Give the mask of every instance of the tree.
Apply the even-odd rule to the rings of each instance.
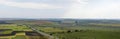
[[[69,30],[66,32],[69,33],[73,31]]]
[[[79,30],[75,30],[75,32],[79,32]]]

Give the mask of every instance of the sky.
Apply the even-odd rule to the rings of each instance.
[[[0,0],[0,18],[70,18],[85,19],[120,19],[120,0]]]

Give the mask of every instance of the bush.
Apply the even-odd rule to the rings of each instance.
[[[79,30],[75,30],[75,32],[79,32]]]
[[[69,30],[68,29],[67,33],[71,33],[73,31]]]

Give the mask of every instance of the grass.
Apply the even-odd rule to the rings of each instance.
[[[90,27],[86,26],[78,26],[74,27],[62,27],[68,30],[94,30],[107,31],[120,31],[120,28],[114,28],[102,27],[96,27],[88,26]]]
[[[58,28],[48,27],[39,27],[38,29],[45,32],[63,32],[66,31]]]
[[[6,30],[6,31],[2,31],[2,32],[0,32],[1,34],[11,34],[11,32],[13,32],[13,31],[33,31],[32,30],[24,25],[17,25],[17,24],[0,24],[0,29],[12,29],[12,30]],[[16,37],[11,39],[26,39],[25,35],[15,35]],[[7,35],[6,38],[0,38],[0,39],[10,39],[10,38],[7,38]],[[8,37],[11,37],[11,36],[8,36]],[[4,37],[5,37],[5,36]]]
[[[41,31],[43,31],[49,33],[54,33],[53,36],[55,36],[59,38],[60,39],[120,39],[120,29],[116,28],[118,29],[114,28],[107,28],[93,27],[84,27],[78,26],[74,27],[76,26],[70,27],[65,27],[61,28],[57,27],[58,28],[54,27],[49,27],[51,26],[47,27],[43,27],[40,26],[36,27],[35,28]],[[27,31],[32,30],[30,29],[24,25],[20,26],[19,26],[15,24],[6,25],[4,24],[5,25],[0,25],[0,29],[12,29],[14,31]],[[21,35],[21,33],[18,34],[20,35],[15,35],[15,37],[11,39],[26,39],[26,36],[25,35]],[[28,36],[29,39],[31,38],[34,39],[38,39],[43,37],[35,36],[29,36],[31,37]],[[7,31],[3,32],[3,34],[6,34],[12,32],[10,31]],[[73,31],[69,33],[66,31],[71,30]],[[79,31],[75,32],[75,30],[82,30],[84,31]],[[63,32],[61,33],[56,33],[58,32]],[[8,38],[3,38],[6,39]]]
[[[53,35],[60,37],[58,38],[62,39],[120,39],[120,32],[116,32],[108,31],[88,31],[84,32],[77,32],[65,33],[57,33]]]
[[[120,39],[120,28],[108,27],[101,27],[87,26],[76,26],[70,27],[72,26],[66,27],[61,27],[63,28],[59,27],[55,28],[53,27],[49,27],[45,26],[47,27],[41,27],[40,26],[36,27],[36,28],[45,32],[54,33],[53,36],[58,37],[60,39]],[[75,32],[75,30],[85,30],[81,32]],[[65,32],[69,30],[73,30],[72,31],[71,33]],[[61,33],[56,33],[58,32],[63,32]]]
[[[0,38],[1,39],[10,39],[8,38]]]
[[[3,24],[1,26],[0,24],[0,29],[12,29],[14,31],[33,31],[24,25],[20,26],[19,26],[16,24],[5,24],[7,25]]]
[[[101,26],[114,26],[119,27],[120,24],[119,23],[117,24],[110,24],[98,23],[90,23],[90,25],[94,25]]]
[[[1,32],[1,34],[11,34],[13,32],[11,31],[5,31]]]
[[[11,39],[25,39],[27,38],[23,35],[16,35],[16,37],[14,38]]]

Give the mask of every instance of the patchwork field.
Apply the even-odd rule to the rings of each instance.
[[[108,21],[104,20],[105,21],[101,20],[78,20],[76,21],[75,19],[75,24],[73,20],[71,23],[70,19],[69,21],[65,20],[67,21],[64,20],[60,21],[59,20],[55,21],[56,20],[49,21],[51,20],[47,21],[43,20],[39,21],[40,20],[32,21],[34,20],[29,21],[31,20],[27,21],[29,20],[25,21],[21,20],[19,22],[16,20],[15,22],[14,20],[9,23],[13,23],[11,24],[0,24],[0,39],[47,39],[51,38],[56,39],[120,39],[120,21],[110,21],[112,20]],[[72,22],[74,24],[71,24]]]
[[[32,30],[24,25],[11,24],[0,24],[0,29],[12,29],[14,31],[32,31]]]
[[[0,39],[32,39],[30,38],[35,39],[40,39],[44,37],[39,34],[40,33],[35,32],[26,26],[24,25],[10,24],[1,24],[0,27]]]

